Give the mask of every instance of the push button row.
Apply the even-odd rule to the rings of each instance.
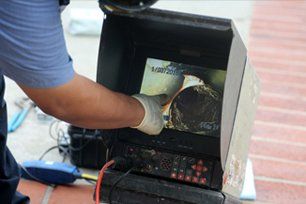
[[[207,179],[203,177],[191,176],[186,175],[186,177],[184,174],[180,173],[178,174],[173,172],[171,175],[171,178],[176,179],[183,181],[197,183],[204,185],[208,184],[207,183]]]

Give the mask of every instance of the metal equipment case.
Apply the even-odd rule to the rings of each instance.
[[[142,12],[128,13],[111,13],[105,15],[101,38],[97,76],[97,81],[112,90],[130,95],[139,93],[146,59],[150,57],[174,61],[192,65],[223,69],[226,73],[223,95],[220,134],[216,137],[203,137],[189,133],[172,130],[163,130],[159,136],[152,137],[132,129],[105,130],[101,133],[113,140],[110,146],[109,159],[115,156],[129,154],[127,149],[147,150],[157,152],[164,158],[169,157],[170,169],[173,161],[178,158],[181,163],[185,158],[198,165],[207,162],[209,174],[205,180],[206,186],[198,182],[185,182],[186,176],[183,170],[184,178],[179,179],[171,174],[157,172],[151,173],[140,171],[130,175],[118,185],[114,194],[114,203],[239,203],[239,196],[243,186],[250,134],[255,112],[259,90],[259,82],[254,71],[249,65],[246,48],[234,25],[231,20],[153,9],[148,9]],[[103,188],[102,197],[106,201],[109,189],[116,177],[123,173],[112,169],[106,174]],[[142,157],[142,159],[150,160],[151,159]]]

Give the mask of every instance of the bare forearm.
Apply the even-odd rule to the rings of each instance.
[[[104,87],[98,84],[93,82],[86,78],[79,75],[76,75],[72,81],[62,86],[48,89],[34,89],[21,86],[31,99],[46,112],[58,118],[78,126],[89,128],[116,128],[136,126],[140,123],[144,115],[144,111],[143,108],[139,102],[133,98],[122,94],[111,91]]]

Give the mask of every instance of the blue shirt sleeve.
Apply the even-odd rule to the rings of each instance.
[[[38,88],[48,88],[58,86],[66,83],[72,79],[74,75],[72,60],[69,56],[66,46],[61,22],[59,4],[59,0],[13,0],[0,0],[0,72],[18,83],[29,87]]]

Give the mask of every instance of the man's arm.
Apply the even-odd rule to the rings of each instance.
[[[10,1],[0,1],[0,68],[4,75],[14,80],[26,93],[34,102],[46,112],[58,118],[78,126],[97,129],[106,128],[134,127],[148,134],[154,135],[159,133],[163,126],[161,107],[162,97],[158,96],[151,96],[139,95],[132,97],[110,91],[104,87],[76,74],[73,69],[73,63],[67,52],[61,21],[58,1],[51,1],[47,0],[36,2],[28,1],[26,5],[23,0],[15,0],[14,2]]]
[[[81,127],[91,128],[95,129],[100,128],[108,129],[110,128],[133,127],[138,126],[143,120],[145,112],[143,107],[140,102],[132,97],[111,91],[104,87],[82,76],[75,74],[74,78],[69,82],[60,86],[52,88],[31,88],[18,84],[23,90],[43,111],[60,119]]]

